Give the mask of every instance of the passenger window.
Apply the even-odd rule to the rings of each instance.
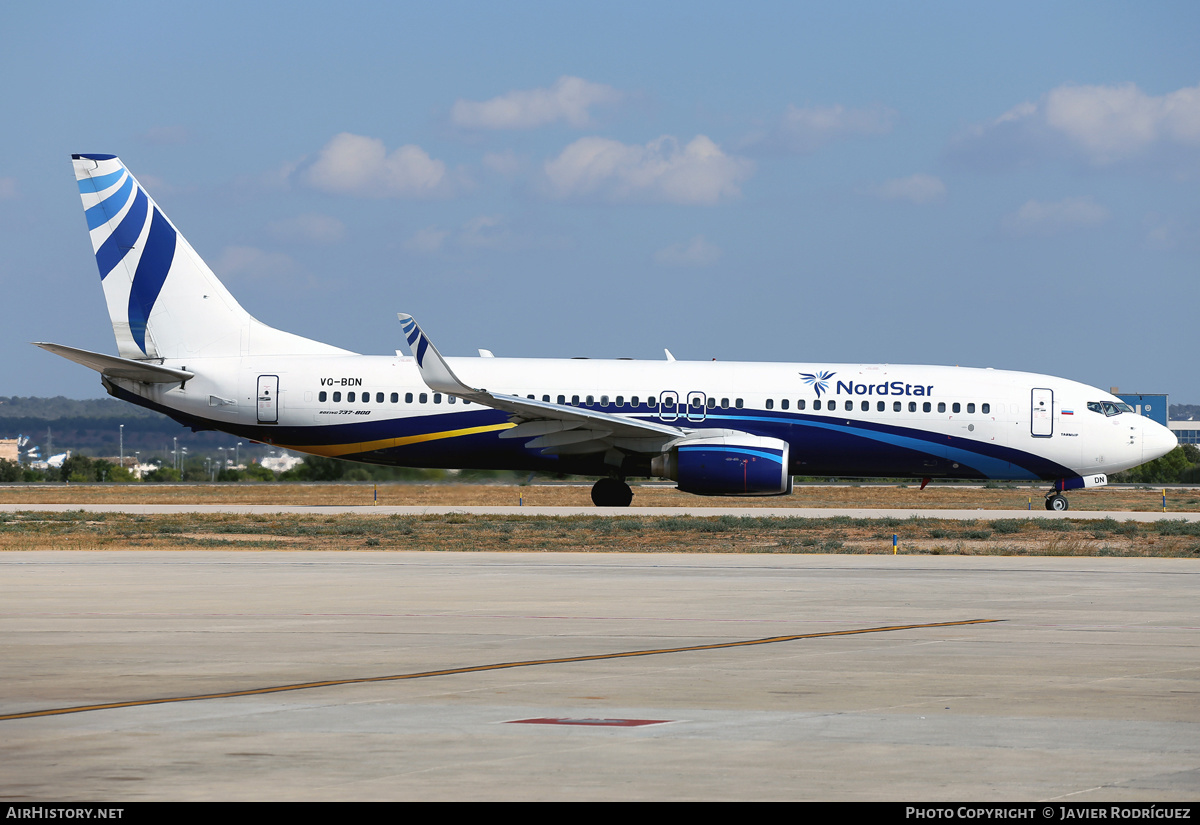
[[[702,409],[703,405],[701,399],[697,397],[692,399],[690,405],[693,410],[698,410]]]
[[[972,401],[967,404],[967,414],[975,414],[975,405]]]
[[[822,409],[822,402],[819,398],[814,401],[814,410],[818,410],[818,411]]]
[[[722,409],[729,409],[729,398],[722,398],[720,404]]]
[[[631,396],[631,406],[636,408],[639,404],[639,396]]]
[[[981,406],[981,412],[984,414],[990,414],[990,403],[983,403]]]
[[[708,397],[706,404],[707,408],[711,410],[716,408],[716,399],[713,397]]]
[[[954,402],[952,406],[952,412],[956,414],[961,412],[961,404],[958,402]]]
[[[558,395],[557,398],[557,403],[561,405],[563,405],[567,402],[564,395]]]
[[[735,407],[739,409],[743,408],[744,404],[742,398],[735,398]]]
[[[571,405],[576,406],[580,405],[580,397],[577,395],[572,395]]]
[[[384,403],[384,393],[380,392],[376,392],[376,403]]]
[[[371,394],[368,392],[364,392],[362,395],[362,404],[366,404],[370,403],[371,399]]]
[[[647,406],[652,408],[656,406],[656,399],[653,395],[647,398],[646,403]]]
[[[585,405],[591,407],[594,403],[594,396],[588,395],[586,398]]]
[[[405,395],[405,403],[410,404],[413,402],[414,397],[412,392],[407,392]]]
[[[397,404],[399,401],[399,394],[396,392],[392,392],[390,395],[390,402],[393,404]]]
[[[442,397],[440,393],[433,393],[433,404],[440,404]]]
[[[844,409],[847,411],[853,411],[853,401],[847,400],[844,405]]]
[[[341,402],[341,392],[334,391],[332,398],[333,402]]]
[[[893,412],[902,412],[902,403],[896,400],[893,404]]]
[[[355,402],[356,393],[354,392],[347,392],[347,402]]]
[[[609,399],[607,395],[602,395],[600,399],[600,406],[607,406],[609,402]]]
[[[861,411],[865,412],[869,411],[870,406],[868,401],[862,400],[860,407]]]
[[[797,410],[805,410],[806,406],[806,400],[802,399],[797,401]]]
[[[428,393],[419,393],[419,403],[424,404],[428,402]]]
[[[615,397],[615,406],[620,407],[624,405],[624,397],[620,395]]]
[[[320,391],[318,398],[320,402],[326,402],[328,397],[327,392],[325,391]]]
[[[767,410],[772,410],[774,407],[774,403],[773,399],[767,399],[765,405]]]
[[[542,396],[542,401],[547,403],[550,401],[550,397],[547,393]]]
[[[781,410],[789,410],[789,399],[781,399]]]
[[[922,411],[927,413],[931,412],[932,407],[931,406],[931,402],[923,402]]]
[[[939,413],[944,413],[946,410],[946,404],[943,402],[939,402],[937,408]]]
[[[917,405],[915,401],[910,401],[908,407],[908,412],[917,412]]]
[[[881,401],[877,401],[877,412],[885,412],[885,402]]]

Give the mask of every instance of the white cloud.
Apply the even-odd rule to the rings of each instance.
[[[876,187],[874,191],[879,198],[886,200],[904,200],[920,205],[938,202],[944,199],[947,193],[946,185],[937,177],[919,173],[903,178],[891,179]]]
[[[751,136],[746,142],[750,146],[766,150],[796,153],[810,153],[833,141],[851,136],[888,134],[893,126],[898,113],[884,106],[858,109],[847,108],[839,104],[831,107],[814,107],[800,108],[790,103],[781,118],[768,130]]]
[[[623,94],[609,86],[590,82],[577,77],[562,76],[551,87],[526,90],[518,90],[481,102],[457,100],[451,109],[451,120],[457,126],[473,129],[528,129],[563,121],[576,128],[584,128],[591,123],[589,108],[598,105],[617,103]]]
[[[16,199],[18,196],[17,182],[15,178],[9,177],[0,177],[0,200]]]
[[[311,213],[288,219],[273,221],[268,224],[268,229],[274,237],[281,240],[328,244],[339,242],[345,237],[345,225],[339,219],[329,216]]]
[[[509,239],[508,230],[503,226],[504,220],[497,216],[480,216],[469,221],[465,224],[459,234],[458,241],[462,246],[489,248],[500,248],[506,246]]]
[[[231,246],[225,248],[212,268],[220,277],[262,279],[287,278],[298,273],[298,266],[291,257],[283,253],[269,252],[251,246]]]
[[[694,267],[711,266],[718,261],[722,253],[720,248],[707,240],[701,235],[697,235],[685,244],[675,244],[659,250],[653,255],[656,263],[667,266]]]
[[[409,250],[424,253],[432,253],[439,250],[450,233],[446,230],[442,230],[432,226],[417,230],[414,234],[404,241],[404,247]]]
[[[645,145],[630,145],[599,137],[582,138],[567,146],[560,155],[544,164],[544,184],[548,195],[559,199],[592,198],[614,201],[652,201],[685,204],[711,204],[740,195],[740,184],[753,173],[752,161],[725,154],[710,138],[700,135],[682,147],[674,137],[663,136]]]
[[[1112,86],[1063,85],[1053,89],[1036,102],[1024,102],[989,123],[976,126],[955,141],[955,150],[972,154],[998,154],[1005,159],[1034,157],[1065,152],[1095,165],[1101,166],[1148,156],[1165,149],[1200,150],[1200,86],[1188,87],[1160,96],[1147,95],[1131,82]]]
[[[381,140],[347,133],[338,134],[322,149],[314,162],[300,173],[309,186],[325,192],[366,197],[431,197],[450,193],[451,186],[444,162],[432,159],[420,146],[406,145],[388,152]]]
[[[1092,227],[1106,222],[1110,216],[1109,210],[1088,197],[1074,197],[1055,202],[1028,201],[1013,214],[1005,218],[1005,226],[1011,233],[1019,235],[1053,235],[1075,229]]]

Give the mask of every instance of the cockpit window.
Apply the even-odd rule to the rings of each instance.
[[[1087,408],[1091,411],[1097,413],[1103,414],[1104,412],[1101,402],[1087,402]]]
[[[1122,402],[1116,403],[1106,401],[1102,403],[1105,416],[1113,416],[1118,415],[1124,412],[1134,412],[1131,406]]]

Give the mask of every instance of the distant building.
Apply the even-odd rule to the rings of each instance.
[[[1181,445],[1185,444],[1200,445],[1200,421],[1169,421],[1168,426],[1175,435]]]
[[[19,440],[15,438],[5,438],[0,440],[0,459],[8,460],[15,463],[19,461]]]

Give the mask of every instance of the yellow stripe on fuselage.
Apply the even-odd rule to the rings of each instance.
[[[512,423],[498,424],[427,433],[410,436],[339,445],[295,445],[277,444],[281,447],[311,454],[332,457],[369,452],[423,442],[509,429],[516,425]]]

